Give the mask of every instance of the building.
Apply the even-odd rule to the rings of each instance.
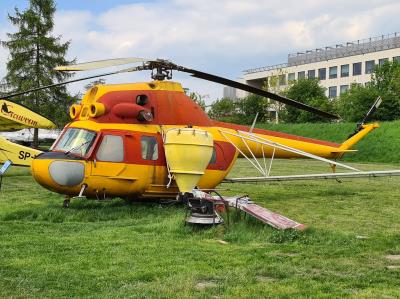
[[[336,97],[347,90],[352,83],[367,84],[371,81],[371,74],[376,65],[382,65],[385,61],[400,60],[400,33],[395,33],[346,43],[289,54],[287,63],[276,65],[261,67],[244,71],[244,76],[242,81],[246,84],[260,88],[265,81],[274,78],[277,83],[279,89],[285,89],[291,81],[303,78],[318,78],[322,86],[326,88],[326,95],[330,98]]]
[[[236,93],[236,89],[232,87],[228,86],[224,86],[223,89],[223,98],[225,98],[236,99],[237,97]]]

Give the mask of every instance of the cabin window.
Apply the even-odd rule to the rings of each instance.
[[[123,140],[122,136],[109,135],[105,135],[102,140],[101,144],[97,152],[97,159],[101,161],[112,162],[122,162],[124,159],[124,147]]]
[[[214,147],[213,149],[212,156],[210,160],[209,164],[215,164],[217,160],[216,148]]]
[[[142,159],[147,160],[157,160],[158,158],[158,145],[157,140],[155,137],[151,136],[142,136],[141,139],[141,143]]]

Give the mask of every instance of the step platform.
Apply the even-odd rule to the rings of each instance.
[[[228,202],[229,206],[233,207],[240,210],[273,227],[280,230],[293,229],[303,231],[308,227],[305,225],[297,222],[282,215],[278,214],[258,205],[251,201],[249,197],[244,196],[242,197],[223,197],[224,201]]]

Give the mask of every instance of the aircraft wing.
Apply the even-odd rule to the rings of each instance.
[[[38,150],[20,145],[9,141],[6,139],[0,136],[0,162],[1,164],[10,159],[13,165],[24,166],[30,166],[33,158],[42,152]]]
[[[13,102],[5,100],[0,100],[0,131],[13,131],[20,130],[26,128],[34,128],[53,129],[57,126],[51,121],[45,117],[39,114],[34,112],[28,108],[20,104]]]

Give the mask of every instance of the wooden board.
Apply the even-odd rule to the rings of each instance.
[[[277,229],[285,230],[288,229],[294,229],[302,231],[308,228],[303,224],[299,223],[280,214],[273,212],[250,201],[248,197],[243,198],[233,197],[224,197],[224,200],[228,202],[230,207],[234,207],[243,211],[261,221]]]

